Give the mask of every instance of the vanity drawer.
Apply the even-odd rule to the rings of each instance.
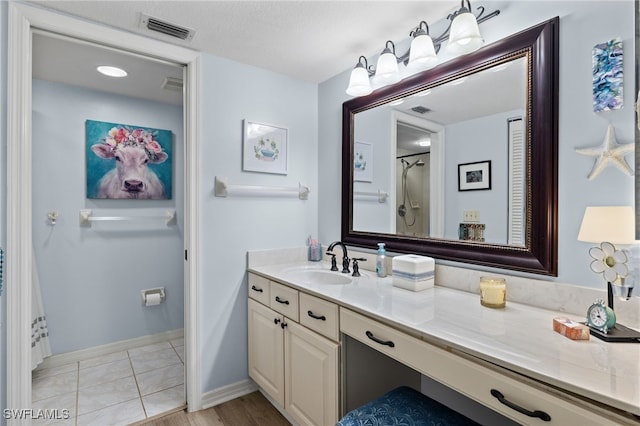
[[[489,368],[380,323],[374,320],[341,307],[340,312],[340,331],[444,384],[449,387],[521,424],[528,425],[566,425],[570,424],[591,425],[607,425],[620,424],[609,416],[605,417],[588,408],[583,404],[569,400],[501,373],[499,367]],[[532,414],[536,411],[545,412],[550,418],[549,422],[537,417],[530,417],[505,404],[515,405]],[[492,395],[492,390],[500,392],[505,403],[500,402],[496,396]]]
[[[338,305],[304,293],[300,293],[299,297],[300,307],[300,323],[308,328],[313,330],[335,341],[338,341]]]
[[[270,283],[268,279],[258,275],[249,272],[248,277],[248,296],[253,299],[265,305],[269,305]]]
[[[280,284],[272,281],[270,284],[270,292],[269,307],[295,321],[298,321],[298,309],[299,305],[298,296],[298,291],[289,287]]]

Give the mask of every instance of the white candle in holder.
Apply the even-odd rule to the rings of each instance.
[[[493,308],[504,308],[506,304],[506,284],[504,278],[492,277],[480,277],[480,285],[481,305]]]

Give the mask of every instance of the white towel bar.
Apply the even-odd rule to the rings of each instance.
[[[148,215],[122,216],[93,216],[93,212],[90,208],[84,210],[80,210],[79,218],[80,226],[87,227],[91,227],[91,222],[106,221],[126,221],[145,220],[164,219],[167,226],[171,225],[176,223],[176,210],[167,210],[164,214]]]
[[[251,185],[228,184],[228,179],[224,177],[215,176],[214,191],[216,197],[226,197],[229,195],[245,195],[268,196],[296,196],[302,200],[307,200],[310,192],[310,188],[299,183],[297,187],[273,186]]]
[[[388,193],[381,190],[378,190],[378,192],[354,192],[354,195],[360,197],[377,197],[379,203],[385,203],[389,195]]]

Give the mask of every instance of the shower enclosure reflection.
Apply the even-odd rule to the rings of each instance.
[[[430,156],[431,134],[428,130],[400,121],[397,124],[396,183],[396,233],[411,236],[429,236],[430,228]]]

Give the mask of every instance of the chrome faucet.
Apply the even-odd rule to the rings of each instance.
[[[335,246],[339,246],[342,248],[343,254],[342,263],[343,267],[341,272],[344,273],[350,273],[349,266],[350,259],[349,259],[346,245],[340,241],[335,241],[328,246],[327,250],[327,254],[334,256],[335,256],[333,252],[332,251]]]

